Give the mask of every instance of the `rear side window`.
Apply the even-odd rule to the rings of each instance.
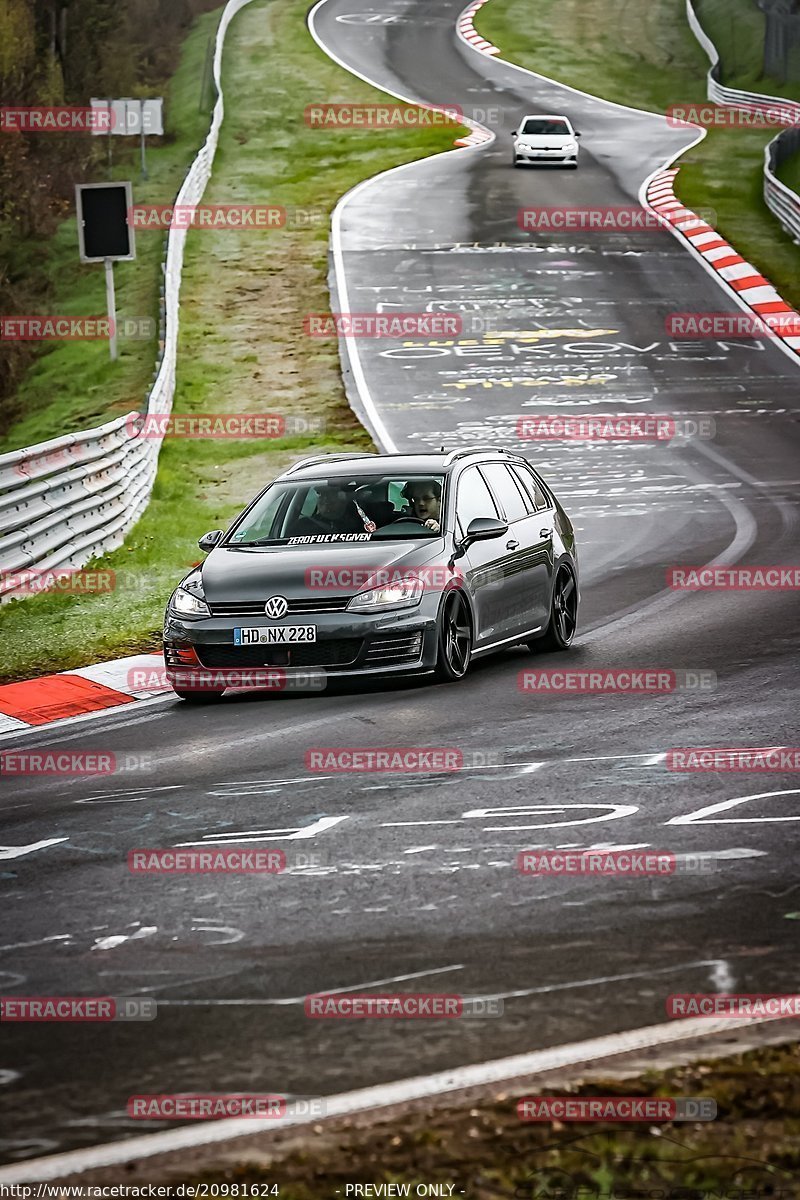
[[[502,463],[491,463],[482,465],[481,472],[487,480],[492,490],[497,497],[504,511],[507,522],[512,523],[527,516],[526,506],[517,486],[506,465]]]
[[[468,467],[459,478],[456,507],[457,515],[464,533],[466,533],[472,520],[479,517],[499,519],[499,515],[494,501],[485,481],[476,467]]]
[[[545,493],[532,473],[524,467],[513,465],[511,469],[532,501],[537,511],[549,507],[550,503]]]

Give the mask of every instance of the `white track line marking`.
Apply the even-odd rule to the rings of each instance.
[[[445,967],[430,969],[423,971],[395,976],[337,988],[321,989],[316,993],[309,993],[298,996],[279,999],[244,998],[238,999],[201,999],[179,1000],[158,1000],[159,1006],[163,1005],[189,1007],[205,1006],[209,1007],[224,1006],[287,1006],[304,1004],[309,994],[338,995],[351,993],[396,982],[404,982],[426,977],[457,971],[464,969],[464,964],[456,964]]]
[[[39,841],[28,845],[10,846],[0,846],[0,861],[13,860],[41,849],[69,840],[68,837],[57,837]]]
[[[800,815],[777,817],[743,817],[721,818],[710,820],[708,815],[730,810],[734,807],[749,801],[776,796],[796,795],[800,793],[800,789],[786,789],[761,793],[730,799],[704,807],[686,815],[671,818],[666,824],[671,825],[711,824],[734,823],[769,823],[792,822],[800,820]]]
[[[678,963],[666,967],[579,980],[573,980],[526,989],[521,989],[498,993],[482,994],[483,999],[497,999],[520,998],[538,995],[545,995],[555,992],[570,990],[574,988],[585,988],[607,983],[614,983],[640,979],[648,979],[654,976],[671,974],[675,972],[707,967],[717,972],[724,966],[724,960],[710,959]]]
[[[481,1086],[500,1083],[583,1063],[592,1063],[624,1053],[673,1044],[761,1024],[778,1018],[752,1020],[745,1018],[690,1018],[518,1055],[325,1097],[326,1118],[347,1116]],[[169,1152],[223,1142],[233,1138],[320,1122],[319,1115],[293,1115],[279,1121],[229,1118],[37,1159],[0,1169],[0,1185],[59,1180],[68,1175],[99,1168],[107,1168]]]
[[[52,935],[36,940],[4,945],[0,946],[0,952],[37,946],[56,941],[71,940],[72,934],[64,934],[62,935]]]

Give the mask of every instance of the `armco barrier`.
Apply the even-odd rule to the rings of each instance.
[[[776,173],[781,164],[791,156],[800,152],[800,130],[793,128],[782,131],[769,143],[765,150],[764,179],[764,194],[766,203],[779,220],[784,229],[796,243],[800,244],[800,197],[778,178]]]
[[[119,546],[147,506],[155,477],[161,441],[133,436],[129,419],[133,412],[93,429],[0,455],[0,602],[15,585],[6,573],[81,566],[95,556]],[[163,345],[146,405],[148,413],[170,413],[174,396],[179,316],[179,294],[187,229],[171,228],[168,235],[164,271],[162,324]],[[200,202],[210,175],[224,113],[221,79],[222,50],[231,19],[252,0],[228,0],[217,29],[213,67],[216,98],[208,137],[189,168],[175,203],[190,206]]]
[[[775,171],[791,154],[800,150],[800,142],[795,128],[789,128],[780,132],[765,149],[764,175],[764,198],[767,205],[793,240],[800,243],[800,197],[777,178]],[[749,111],[763,111],[777,107],[793,112],[800,126],[800,103],[782,98],[725,87],[720,81],[720,63],[717,49],[702,27],[691,0],[686,0],[687,18],[692,31],[709,58],[711,64],[707,77],[707,97],[715,103],[735,107]]]

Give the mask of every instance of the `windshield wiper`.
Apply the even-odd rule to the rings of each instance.
[[[229,542],[224,545],[224,549],[247,549],[254,546],[276,545],[283,545],[288,544],[288,538],[280,539],[262,538],[248,542]]]

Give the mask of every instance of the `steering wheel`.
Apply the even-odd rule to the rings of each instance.
[[[421,519],[411,515],[401,514],[395,521],[390,523],[395,525],[403,521],[413,522],[425,526],[425,519]]]
[[[328,533],[333,532],[323,524],[318,518],[313,515],[310,515],[305,519],[313,524],[321,532]]]

